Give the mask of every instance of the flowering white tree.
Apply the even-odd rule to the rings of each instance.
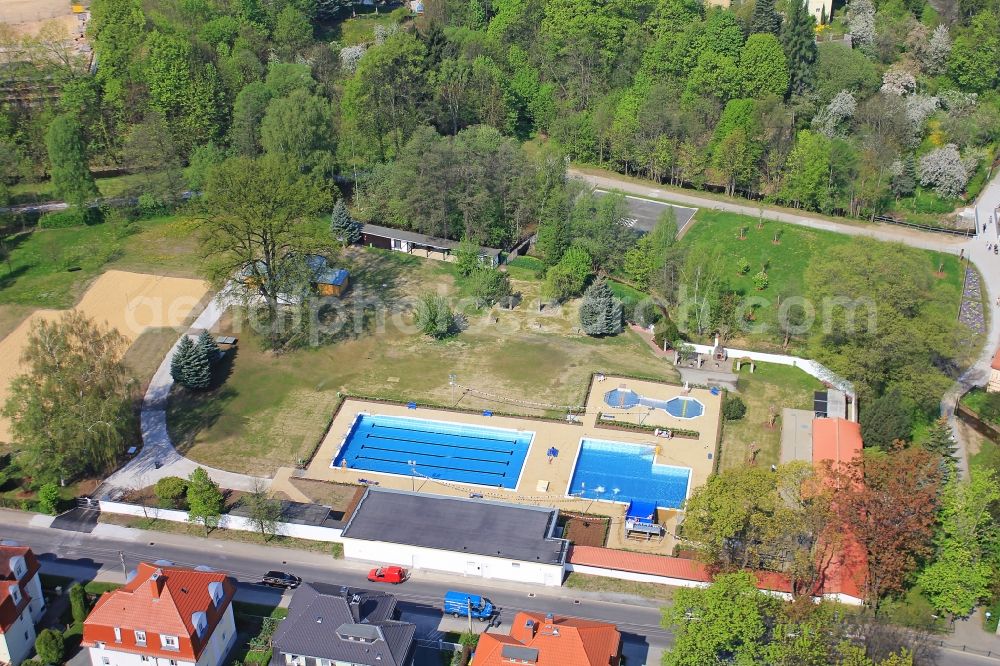
[[[937,109],[939,105],[939,98],[921,94],[915,94],[905,98],[905,114],[913,140],[919,140],[925,122]]]
[[[865,52],[870,51],[874,45],[876,37],[875,20],[876,11],[872,0],[850,0],[847,7],[847,20],[853,43]]]
[[[812,128],[830,138],[843,134],[842,124],[853,117],[856,111],[857,103],[852,93],[847,90],[842,90],[831,100],[829,104],[817,113],[812,122]]]
[[[399,28],[398,24],[392,24],[388,26],[384,26],[379,24],[374,27],[374,41],[376,45],[381,45],[390,37],[398,32]]]
[[[943,72],[946,66],[949,55],[951,51],[952,42],[947,27],[943,24],[937,26],[930,38],[926,49],[922,52],[924,66],[927,72],[933,74],[937,74]]]
[[[949,144],[934,150],[921,158],[919,162],[919,178],[921,185],[931,187],[940,195],[946,197],[958,197],[963,193],[969,178],[969,171],[968,166],[962,158],[956,144]]]
[[[907,68],[897,63],[888,68],[883,75],[882,81],[881,92],[885,94],[901,96],[914,92],[916,88],[916,79],[913,73]]]
[[[344,71],[353,74],[356,70],[359,62],[366,50],[363,45],[358,45],[346,47],[341,49],[339,55],[342,67]]]
[[[972,111],[976,106],[978,102],[978,97],[977,93],[968,93],[953,89],[946,89],[939,91],[938,98],[942,107],[954,115],[961,115]]]

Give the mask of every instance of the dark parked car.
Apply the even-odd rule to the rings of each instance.
[[[298,587],[301,582],[301,578],[292,574],[286,572],[271,570],[262,577],[261,584],[273,587],[279,587],[287,589],[293,589]]]

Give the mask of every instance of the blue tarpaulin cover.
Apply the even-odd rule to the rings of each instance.
[[[626,519],[634,520],[642,522],[654,522],[656,518],[657,507],[655,503],[649,502],[630,501],[626,514]]]

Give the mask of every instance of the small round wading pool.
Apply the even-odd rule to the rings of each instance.
[[[607,405],[614,408],[629,409],[640,404],[641,397],[635,392],[626,388],[618,388],[607,392],[605,395],[605,401]]]
[[[680,419],[692,419],[701,416],[704,412],[704,406],[701,402],[694,398],[688,397],[676,397],[667,401],[664,408],[670,415]]]

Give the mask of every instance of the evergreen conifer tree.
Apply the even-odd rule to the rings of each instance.
[[[781,40],[787,59],[790,76],[790,91],[794,94],[802,94],[811,89],[815,79],[815,65],[818,56],[818,52],[815,40],[814,19],[808,12],[805,2],[794,0],[789,4],[788,15],[781,28]]]
[[[171,375],[174,381],[183,386],[188,386],[189,371],[191,355],[194,349],[194,344],[188,335],[184,335],[181,340],[171,360]]]
[[[774,0],[756,0],[750,20],[750,25],[749,30],[750,34],[763,33],[770,33],[776,36],[780,35],[782,21],[780,14],[776,11]]]
[[[209,361],[210,365],[214,367],[222,355],[221,351],[215,340],[214,336],[209,333],[206,329],[199,336],[197,340],[196,346],[200,347],[204,352],[206,357]]]
[[[331,215],[331,222],[330,226],[331,234],[334,239],[346,245],[354,244],[360,240],[361,235],[360,231],[361,225],[351,217],[344,203],[343,199],[339,199],[336,204]]]
[[[620,299],[616,298],[605,280],[601,279],[592,284],[585,292],[580,308],[580,316],[581,326],[588,335],[595,336],[616,335],[622,331],[623,308]]]
[[[185,382],[181,382],[188,388],[198,390],[207,390],[211,384],[212,372],[212,366],[210,358],[205,349],[201,344],[195,344],[192,348],[187,360],[187,367],[185,375]]]
[[[946,461],[953,462],[957,461],[956,454],[956,443],[953,434],[952,429],[949,424],[946,417],[941,417],[934,422],[930,427],[928,431],[928,438],[923,447],[934,453],[941,455]]]

